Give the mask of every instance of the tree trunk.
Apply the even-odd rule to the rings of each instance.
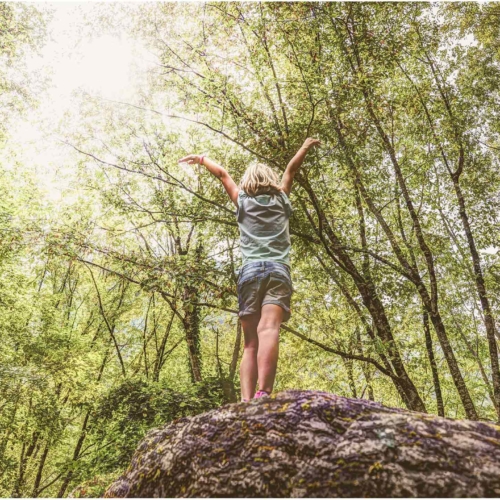
[[[159,380],[160,372],[164,362],[165,350],[167,341],[169,337],[173,321],[175,316],[175,312],[173,312],[168,324],[160,345],[155,361],[153,371],[153,381],[158,382]]]
[[[72,462],[75,462],[79,458],[82,447],[87,434],[87,428],[91,413],[90,409],[85,415],[81,430],[80,435],[73,454]],[[70,470],[64,478],[58,493],[58,498],[62,498],[73,476],[73,471]],[[102,362],[98,373],[97,382],[101,380],[108,357],[108,350],[104,357]]]
[[[235,343],[231,362],[230,366],[229,379],[234,380],[237,368],[238,361],[241,347],[242,332],[242,328],[240,319],[238,317],[237,323],[237,327]]]
[[[23,489],[25,481],[25,477],[26,469],[28,463],[34,451],[40,435],[38,432],[34,432],[31,441],[29,445],[26,450],[26,445],[23,441],[19,470],[19,474],[17,479],[15,485],[12,495],[13,497],[17,497],[22,496]]]
[[[80,434],[79,438],[72,457],[72,462],[78,460],[84,441],[86,437],[86,431],[91,413],[90,409],[85,415]],[[64,478],[57,496],[61,499],[64,495],[66,490],[73,476],[73,472],[71,469]]]
[[[435,359],[431,334],[429,326],[429,320],[427,311],[423,311],[423,321],[426,344],[427,351],[431,368],[433,378],[438,414],[438,415],[444,417],[445,415],[440,382],[439,377],[437,366]]]
[[[184,315],[183,322],[188,350],[189,360],[190,364],[191,378],[193,383],[202,381],[202,364],[200,348],[200,332],[199,309],[195,304],[197,302],[198,292],[195,286],[189,285],[185,287],[183,297],[183,309]]]
[[[496,409],[498,418],[500,423],[500,372],[498,350],[495,337],[497,332],[496,331],[495,322],[488,298],[479,256],[472,233],[467,214],[464,199],[459,182],[459,175],[452,176],[455,191],[459,204],[459,212],[467,239],[473,263],[475,282],[483,313],[491,365],[494,397],[494,405]]]
[[[41,481],[46,459],[50,448],[49,441],[47,441],[39,463],[35,480],[31,496],[34,498],[38,496],[38,490],[40,486]]]

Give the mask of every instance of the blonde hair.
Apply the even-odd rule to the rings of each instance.
[[[257,163],[249,166],[246,170],[240,183],[239,188],[245,191],[247,195],[252,196],[252,197],[263,193],[276,193],[282,191],[280,178],[276,172],[266,165],[261,163]]]

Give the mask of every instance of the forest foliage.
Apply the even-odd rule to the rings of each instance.
[[[137,443],[152,427],[239,400],[238,368],[244,341],[237,315],[236,281],[240,262],[238,230],[233,206],[216,178],[200,168],[176,163],[186,153],[205,154],[225,167],[237,182],[250,162],[261,161],[282,172],[306,137],[319,137],[323,146],[310,154],[296,178],[291,197],[294,212],[291,220],[293,297],[291,321],[282,327],[276,389],[315,389],[454,418],[500,420],[499,321],[500,316],[499,205],[500,8],[497,4],[208,2],[97,5],[86,26],[87,33],[122,33],[146,46],[155,63],[129,102],[118,102],[81,92],[57,128],[67,154],[64,167],[74,172],[71,204],[47,203],[30,174],[31,166],[9,159],[9,120],[38,105],[41,83],[25,70],[26,53],[39,50],[50,36],[50,15],[30,5],[0,3],[1,148],[0,182],[0,496],[66,496],[75,485],[87,482],[92,495],[124,469]]]

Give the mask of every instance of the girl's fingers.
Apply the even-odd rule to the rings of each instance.
[[[186,162],[191,165],[193,164],[197,164],[198,163],[197,160],[198,156],[196,155],[189,155],[179,160],[179,163],[184,162]]]

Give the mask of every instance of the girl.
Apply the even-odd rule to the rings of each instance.
[[[229,196],[237,208],[237,219],[240,232],[240,246],[243,260],[237,284],[240,317],[245,339],[244,351],[240,367],[242,401],[270,395],[274,386],[278,357],[279,326],[290,318],[290,301],[293,290],[290,272],[289,254],[290,250],[289,221],[292,210],[289,197],[294,177],[310,148],[320,144],[319,140],[308,138],[287,166],[281,180],[271,168],[260,163],[248,167],[238,187],[226,170],[205,156],[189,155],[178,161],[203,165],[214,175],[220,179]],[[255,392],[258,379],[259,391]]]

